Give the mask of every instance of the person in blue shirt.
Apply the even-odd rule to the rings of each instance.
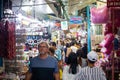
[[[41,42],[38,46],[39,55],[31,59],[30,62],[29,69],[27,73],[26,74],[25,80],[60,80],[59,73],[58,65],[58,61],[53,57],[49,55],[48,56],[49,49],[48,44],[45,42]]]

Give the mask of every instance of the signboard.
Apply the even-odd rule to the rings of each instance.
[[[107,0],[107,7],[120,7],[120,0]]]
[[[68,30],[68,22],[66,21],[61,21],[61,29],[64,30]]]
[[[72,16],[74,17],[70,17],[70,22],[69,20],[70,24],[81,24],[83,19],[81,18],[83,17],[76,16]]]

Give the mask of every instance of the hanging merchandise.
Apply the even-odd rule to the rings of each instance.
[[[101,52],[102,52],[106,54],[111,54],[111,52],[113,48],[113,43],[112,43],[114,39],[114,35],[111,33],[110,33],[106,35],[104,39],[100,44],[101,48],[102,46]]]
[[[91,19],[92,23],[97,24],[107,23],[109,18],[108,11],[108,9],[105,5],[104,7],[98,8],[95,7],[91,8],[91,12],[90,10],[91,14]]]
[[[112,31],[112,24],[111,23],[107,23],[106,25],[105,23],[105,27],[104,25],[105,29],[104,34],[107,35],[105,34],[112,33],[113,29]]]
[[[105,47],[109,47],[112,43],[112,42],[114,39],[114,35],[111,33],[110,33],[106,35],[104,39],[100,44],[100,46]]]
[[[105,54],[110,55],[112,51],[113,47],[113,44],[110,44],[110,46],[106,48],[107,47],[102,47],[101,52],[103,52]]]
[[[115,28],[116,27],[120,27],[120,22],[119,24],[120,16],[120,8],[118,7],[114,7],[116,8],[111,8],[111,17],[113,17],[114,23]],[[113,22],[112,19],[111,21]]]
[[[107,25],[106,23],[104,27],[105,27],[104,35],[106,35],[110,33],[115,33],[115,35],[118,31],[118,28],[115,24],[113,28],[113,24],[111,23],[107,23]]]
[[[1,46],[0,52],[0,56],[5,58],[12,59],[14,58],[16,53],[14,52],[16,51],[15,44],[15,24],[11,22],[6,21],[4,25],[4,22],[1,22],[0,25],[0,34],[1,32],[0,37],[0,46],[1,44],[0,48]]]

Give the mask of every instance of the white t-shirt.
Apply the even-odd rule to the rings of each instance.
[[[81,66],[79,64],[77,68],[78,70],[79,71],[75,74],[69,73],[69,70],[70,66],[69,65],[65,65],[63,68],[63,80],[74,80],[75,76],[78,74],[81,69]]]
[[[74,46],[71,46],[71,48],[72,52],[76,53],[78,48]]]

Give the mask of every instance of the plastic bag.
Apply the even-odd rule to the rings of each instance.
[[[108,12],[108,8],[105,6],[106,7],[98,8],[94,8],[96,7],[91,8],[90,13],[91,11],[91,22],[95,24],[98,24],[107,23],[109,18]]]

